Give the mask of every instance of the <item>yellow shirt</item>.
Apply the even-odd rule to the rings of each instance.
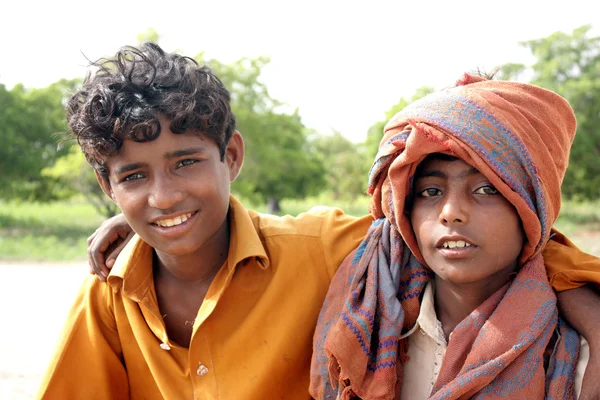
[[[86,280],[69,315],[61,341],[42,384],[38,397],[50,399],[307,399],[313,333],[321,306],[332,277],[346,255],[358,246],[372,221],[371,217],[356,218],[345,215],[338,209],[323,209],[293,217],[273,217],[246,210],[238,201],[231,198],[231,236],[228,261],[213,280],[195,321],[189,350],[169,341],[155,296],[152,271],[152,249],[137,237],[131,241],[118,259],[105,284],[91,276]]]
[[[359,244],[372,221],[371,217],[356,218],[345,215],[338,209],[320,209],[295,217],[273,217],[247,210],[232,196],[230,212],[230,247],[227,262],[214,279],[195,320],[189,350],[170,342],[155,298],[152,270],[152,249],[137,237],[133,239],[119,257],[105,284],[91,276],[86,280],[69,315],[61,340],[40,388],[38,398],[59,399],[307,399],[313,334],[319,312],[332,277],[344,258]],[[561,261],[554,271],[569,270],[572,266],[560,253],[573,250],[552,242],[549,246]]]

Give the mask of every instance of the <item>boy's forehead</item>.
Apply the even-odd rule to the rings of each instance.
[[[482,174],[477,168],[475,168],[461,159],[456,157],[441,155],[442,156],[433,155],[435,156],[428,157],[419,164],[416,171],[415,176],[416,179],[426,176],[449,176],[458,175],[462,177],[468,175]]]

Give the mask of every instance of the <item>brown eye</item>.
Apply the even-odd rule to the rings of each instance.
[[[420,192],[419,195],[421,197],[431,197],[436,196],[441,194],[441,192],[439,189],[431,188],[427,188]]]
[[[493,195],[498,194],[498,190],[494,187],[490,185],[485,185],[487,186],[483,186],[477,189],[474,193],[478,194],[487,195]]]
[[[138,180],[143,178],[143,175],[140,173],[135,173],[127,176],[122,179],[122,182]]]
[[[177,168],[178,168],[194,164],[197,162],[198,162],[198,160],[192,159],[184,159],[177,163]]]

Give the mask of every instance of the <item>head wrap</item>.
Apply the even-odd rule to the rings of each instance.
[[[372,195],[371,212],[375,220],[363,242],[344,262],[333,280],[320,315],[314,339],[314,350],[311,371],[311,395],[317,399],[332,398],[394,399],[402,381],[402,364],[405,360],[407,341],[399,336],[414,326],[419,312],[421,294],[432,273],[424,264],[405,206],[417,166],[429,153],[444,153],[458,157],[481,172],[516,209],[522,221],[526,239],[519,261],[522,266],[514,279],[490,297],[456,327],[450,340],[440,373],[432,391],[431,399],[480,398],[539,398],[545,394],[550,398],[573,398],[574,367],[578,354],[578,335],[559,320],[555,296],[548,282],[541,253],[560,210],[560,189],[576,128],[575,116],[567,101],[555,93],[533,85],[506,81],[493,81],[465,74],[455,87],[432,94],[411,104],[391,119],[386,126],[378,154],[370,171],[368,192]],[[544,369],[544,353],[555,330],[560,330],[561,338]]]

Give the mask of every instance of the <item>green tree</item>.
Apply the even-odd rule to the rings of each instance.
[[[590,35],[591,26],[587,25],[575,29],[571,34],[557,32],[547,37],[521,43],[530,49],[537,61],[530,67],[533,74],[533,83],[557,92],[567,99],[576,113],[578,124],[577,133],[571,150],[570,163],[562,187],[563,195],[568,198],[576,198],[595,199],[600,198],[600,132],[600,79],[600,37]]]
[[[0,149],[0,198],[9,199],[24,199],[42,201],[55,199],[63,192],[54,178],[42,175],[42,169],[53,164],[56,159],[65,154],[65,150],[57,150],[57,137],[66,131],[63,100],[76,84],[78,80],[67,80],[63,79],[45,88],[37,89],[26,89],[21,83],[9,90],[0,83],[0,135],[2,142]]]
[[[367,176],[368,172],[365,147],[364,143],[354,143],[347,139],[337,131],[330,135],[317,135],[312,141],[315,151],[319,154],[326,171],[326,189],[331,193],[334,200],[343,199],[353,200],[358,196],[366,192],[367,184]]]
[[[202,52],[195,58],[202,64],[207,63],[231,92],[231,105],[237,119],[237,127],[244,137],[246,148],[246,157],[242,173],[232,187],[236,192],[260,201],[266,201],[270,212],[274,213],[280,211],[279,202],[285,198],[301,198],[318,193],[325,185],[325,169],[322,161],[316,153],[308,139],[308,132],[301,119],[297,109],[292,112],[286,111],[286,106],[270,96],[267,87],[260,79],[261,71],[269,62],[269,57],[243,58],[229,64],[222,63],[217,60],[205,60]]]
[[[57,160],[53,166],[43,169],[42,175],[52,178],[59,182],[65,193],[65,197],[80,194],[94,207],[99,214],[109,218],[117,214],[120,210],[114,203],[102,190],[98,183],[93,169],[86,160],[78,145],[72,144],[69,149],[68,153]]]

